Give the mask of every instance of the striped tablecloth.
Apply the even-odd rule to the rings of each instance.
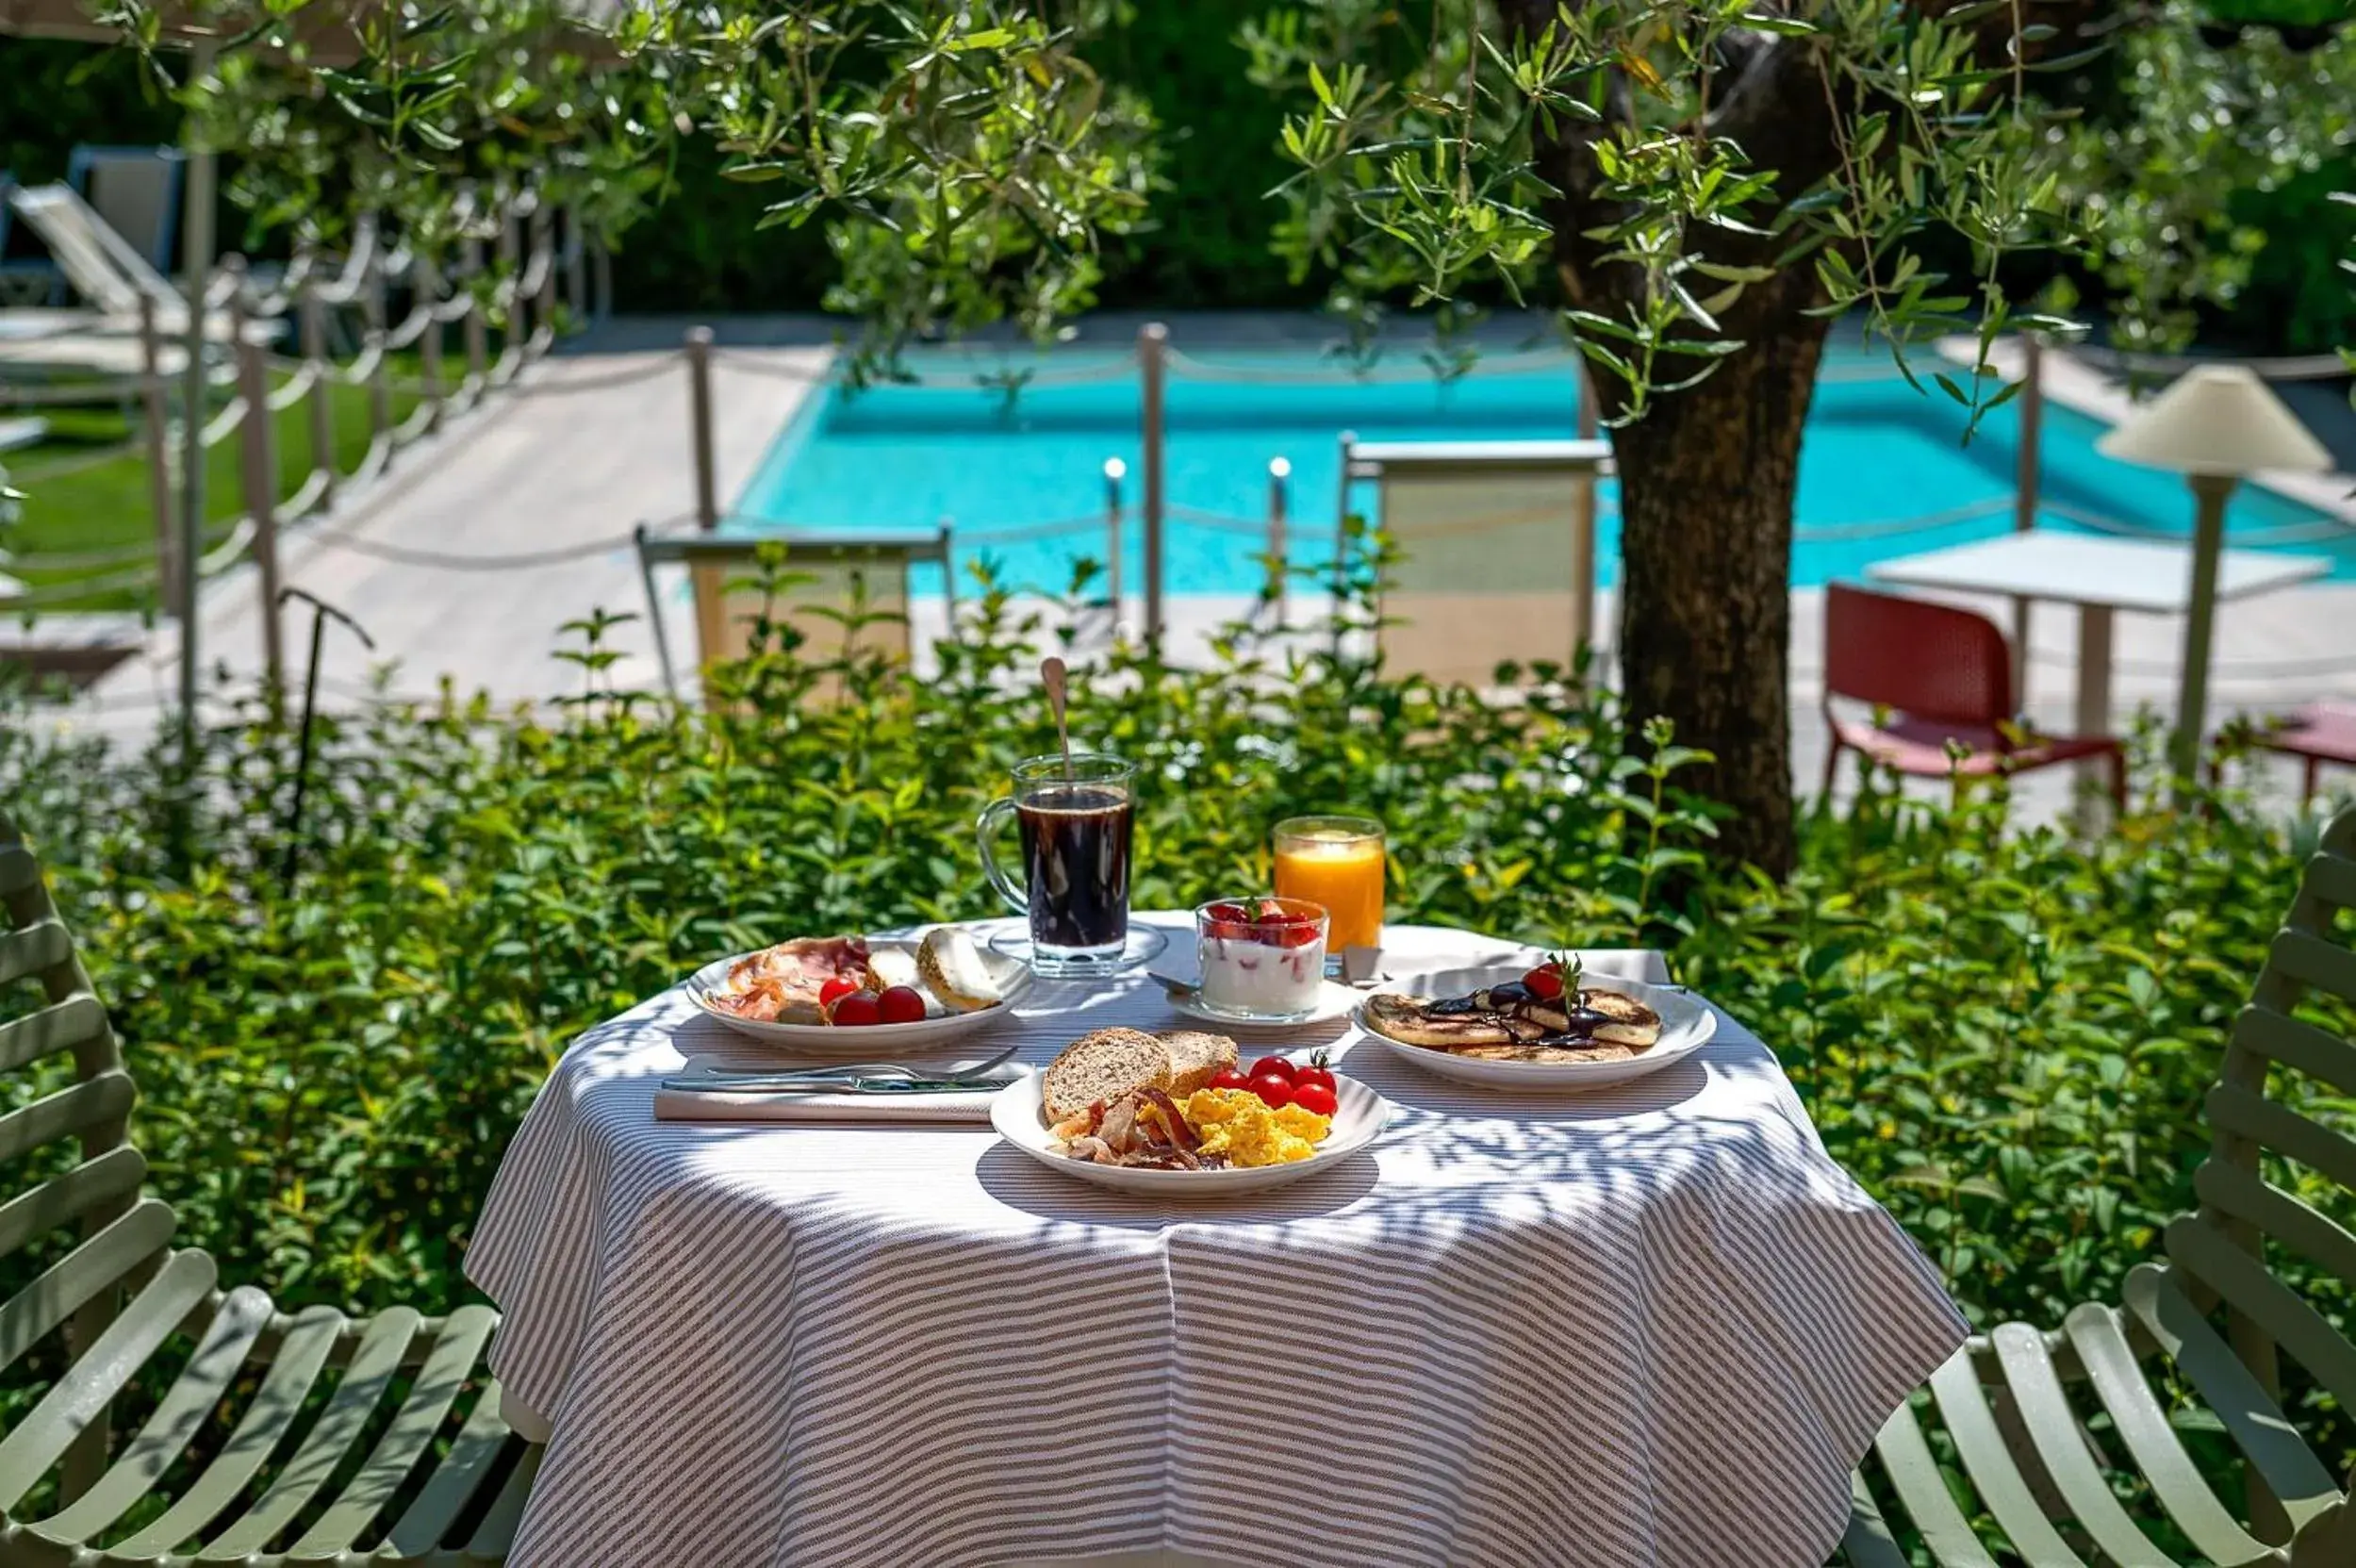
[[[1848,1473],[1888,1411],[1960,1344],[1966,1328],[1918,1249],[1826,1154],[1772,1054],[1730,1018],[1697,1056],[1623,1089],[1545,1099],[1503,1098],[1430,1076],[1333,1026],[1341,1065],[1394,1102],[1394,1124],[1370,1153],[1280,1192],[1214,1204],[1158,1205],[1078,1183],[999,1144],[986,1128],[675,1124],[651,1118],[656,1080],[725,1038],[672,991],[589,1032],[561,1061],[504,1158],[466,1265],[505,1313],[490,1361],[510,1400],[554,1428],[512,1558],[515,1568],[961,1567],[1097,1553],[1173,1551],[1256,1568],[1379,1565],[1812,1568],[1830,1554],[1849,1510]],[[1039,987],[1006,1023],[1040,1063],[1086,1028],[1177,1024],[1157,986],[1142,978],[1099,987]],[[1393,970],[1504,950],[1462,933],[1387,932]]]

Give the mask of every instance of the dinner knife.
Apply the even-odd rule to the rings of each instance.
[[[772,1079],[751,1078],[716,1079],[711,1077],[684,1076],[662,1080],[663,1088],[700,1093],[740,1094],[791,1094],[916,1095],[945,1093],[974,1093],[1002,1086],[988,1081],[920,1080],[875,1078],[862,1079]]]

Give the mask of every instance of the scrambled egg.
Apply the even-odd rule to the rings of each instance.
[[[1198,1135],[1202,1153],[1224,1155],[1232,1165],[1249,1167],[1296,1162],[1310,1158],[1330,1131],[1330,1118],[1293,1106],[1273,1110],[1248,1090],[1197,1090],[1181,1107],[1182,1114]]]

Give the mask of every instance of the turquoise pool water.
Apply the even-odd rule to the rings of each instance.
[[[1061,590],[1079,556],[1106,556],[1104,461],[1118,456],[1128,467],[1127,503],[1138,501],[1140,390],[1133,365],[1079,352],[1036,361],[1060,378],[1102,368],[1106,379],[1028,387],[1016,397],[976,385],[970,359],[946,355],[915,361],[919,385],[817,390],[780,435],[735,506],[735,531],[928,532],[949,520],[961,563],[987,555],[1010,583]],[[1445,386],[1425,376],[1357,381],[1307,348],[1294,354],[1202,355],[1196,362],[1253,379],[1209,379],[1174,371],[1168,383],[1166,585],[1173,593],[1247,593],[1260,585],[1261,539],[1197,514],[1257,523],[1266,516],[1270,459],[1291,462],[1292,560],[1304,565],[1329,560],[1340,504],[1338,435],[1353,430],[1363,441],[1567,437],[1575,434],[1577,379],[1560,360],[1514,370],[1509,361]],[[1832,358],[1813,404],[1802,456],[1793,581],[1798,586],[1857,577],[1870,561],[1993,536],[2012,527],[2009,508],[1916,531],[1873,534],[1868,525],[2000,502],[2013,493],[2018,433],[2014,405],[1996,411],[1969,447],[1960,444],[1961,414],[1940,394],[1919,395],[1887,372],[1886,358]],[[2179,476],[2107,460],[2093,449],[2100,422],[2048,404],[2042,443],[2044,526],[2084,529],[2072,514],[2094,514],[2162,535],[2189,531],[2191,495]],[[2259,487],[2243,487],[2229,512],[2229,542],[2333,554],[2336,578],[2356,578],[2356,530],[2341,539],[2270,543],[2269,536],[2326,520],[2314,510]],[[1616,496],[1605,486],[1598,566],[1607,586],[1618,563]],[[1128,590],[1141,590],[1138,526],[1127,527]],[[1375,515],[1373,487],[1358,486],[1350,507]],[[1023,532],[1061,519],[1074,525],[1039,537]]]

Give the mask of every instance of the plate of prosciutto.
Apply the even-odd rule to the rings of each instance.
[[[866,1055],[954,1043],[1006,1015],[1031,980],[1028,967],[989,951],[960,927],[938,927],[916,941],[868,939],[856,935],[800,937],[706,965],[685,982],[689,998],[702,1013],[740,1035],[803,1053]]]

